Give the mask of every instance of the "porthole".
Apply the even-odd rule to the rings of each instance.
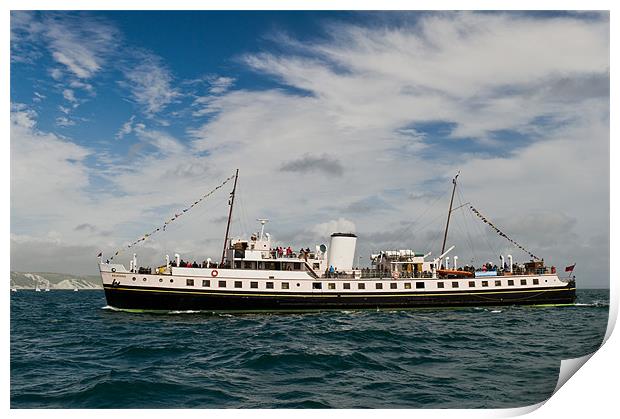
[[[133,277],[132,280],[135,281],[136,281],[136,277]]]
[[[163,282],[163,279],[161,278],[159,278],[159,282]]]
[[[297,283],[296,286],[299,287],[300,285],[300,283]]]
[[[145,277],[144,276],[143,281],[147,281],[147,278]]]
[[[170,283],[173,283],[173,279],[170,279]]]

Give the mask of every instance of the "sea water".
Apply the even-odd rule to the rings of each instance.
[[[555,389],[561,359],[580,357],[596,350],[601,344],[608,320],[608,290],[578,290],[577,305],[565,307],[493,307],[487,308],[321,312],[297,314],[268,314],[234,315],[193,312],[154,314],[120,312],[107,308],[103,291],[53,291],[45,293],[21,290],[11,294],[11,408],[496,408],[525,406],[547,399]]]

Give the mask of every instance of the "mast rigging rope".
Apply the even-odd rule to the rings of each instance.
[[[483,222],[487,224],[497,232],[501,236],[526,253],[530,256],[535,260],[542,260],[526,249],[518,243],[509,237],[504,233],[500,230],[475,208],[470,204],[470,208],[474,214],[478,216]]]
[[[109,260],[113,260],[117,255],[123,251],[133,247],[139,243],[146,240],[149,237],[161,231],[166,231],[166,226],[175,221],[181,216],[200,203],[205,199],[210,196],[227,183],[231,180],[235,178],[235,174],[226,179],[219,185],[209,192],[205,194],[186,208],[181,211],[165,222],[162,226],[155,229],[149,233],[144,234],[142,237],[136,240],[122,249],[117,250],[112,257],[109,258]]]

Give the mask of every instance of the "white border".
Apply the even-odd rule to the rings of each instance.
[[[47,1],[41,0],[4,0],[3,4],[1,49],[4,60],[1,72],[3,81],[2,86],[4,100],[1,106],[5,116],[2,120],[4,138],[9,138],[9,66],[10,10],[47,10],[51,9],[110,10],[168,10],[174,9],[255,10],[259,9],[316,10],[460,10],[464,9],[495,10],[501,6],[501,10],[610,10],[611,28],[611,64],[615,68],[614,38],[619,40],[614,17],[614,7],[617,2],[602,0],[578,1],[522,0],[499,1],[481,0],[464,2],[455,0],[410,2],[390,0],[375,1],[333,0],[296,1],[264,0],[259,2],[250,0],[208,1],[175,0],[174,2],[158,0],[145,1],[125,0],[93,0],[86,2],[82,0]],[[514,416],[536,410],[532,415],[537,418],[590,416],[605,413],[604,418],[616,409],[617,392],[612,384],[618,376],[618,362],[614,355],[618,350],[620,344],[617,335],[611,335],[618,311],[617,280],[611,282],[610,307],[610,320],[606,336],[607,342],[577,374],[576,378],[568,381],[557,393],[538,410],[539,405],[515,409],[497,410],[391,410],[384,413],[400,417],[410,417],[411,413],[419,417],[469,417],[473,418]],[[14,410],[7,413],[15,417],[82,417],[86,414],[95,418],[106,418],[111,415],[125,417],[140,415],[152,417],[166,417],[173,415],[201,418],[206,414],[213,414],[223,418],[236,417],[250,417],[265,413],[248,410],[222,410],[215,412],[200,410],[177,409],[173,410],[148,410],[137,412],[133,410]],[[2,348],[5,362],[2,384],[2,406],[8,411],[10,404],[10,358],[9,349],[10,315],[9,307],[10,295],[6,286],[4,310],[3,335],[6,340]],[[5,261],[9,256],[10,207],[9,200],[5,199],[2,208],[2,249]],[[9,144],[6,140],[4,151],[1,157],[2,183],[5,197],[9,195],[10,155]],[[320,415],[368,417],[383,413],[372,410],[353,411],[347,410],[320,411]],[[276,417],[307,417],[318,414],[312,410],[297,410],[293,412],[282,410],[272,410],[267,413]],[[612,217],[610,226],[611,254],[618,254],[618,219]],[[611,214],[619,214],[618,193],[611,187]],[[611,106],[610,115],[614,115],[614,100],[617,96],[617,84],[612,74],[611,81]],[[611,141],[610,162],[618,161],[618,146]],[[611,164],[611,185],[616,183],[618,172],[617,166]],[[611,139],[618,132],[616,120],[611,117]]]

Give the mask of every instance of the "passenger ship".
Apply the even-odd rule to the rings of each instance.
[[[155,270],[139,268],[134,254],[128,270],[123,264],[100,261],[99,266],[108,306],[131,311],[187,311],[192,310],[222,312],[287,311],[362,309],[392,309],[436,307],[571,304],[575,299],[575,278],[560,278],[554,268],[546,267],[543,262],[534,260],[521,265],[513,263],[511,255],[505,264],[503,256],[499,268],[474,272],[457,268],[458,256],[453,257],[453,269],[449,269],[449,255],[454,246],[444,252],[454,194],[453,188],[442,253],[437,257],[409,250],[388,250],[371,255],[372,268],[353,268],[357,236],[350,232],[333,232],[329,246],[317,245],[313,250],[283,255],[274,250],[270,235],[264,231],[267,220],[261,219],[261,230],[247,239],[232,239],[228,237],[238,175],[237,171],[229,205],[229,212],[221,263],[207,263],[197,267],[181,266],[181,257],[177,255]],[[456,189],[456,176],[453,182]]]

